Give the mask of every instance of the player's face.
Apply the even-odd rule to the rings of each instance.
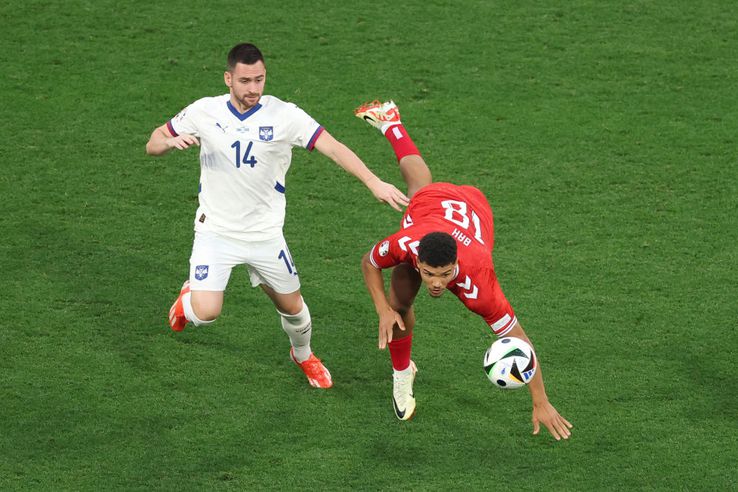
[[[266,70],[262,61],[258,61],[254,64],[250,65],[238,62],[232,71],[226,71],[224,75],[225,84],[230,88],[231,102],[242,112],[254,107],[258,102],[263,93],[266,76]]]
[[[436,297],[440,297],[445,291],[450,281],[454,278],[454,274],[457,266],[457,261],[449,265],[438,267],[433,267],[423,262],[418,261],[418,269],[423,282],[426,286],[431,296]]]

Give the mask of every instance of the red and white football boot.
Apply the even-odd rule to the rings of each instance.
[[[328,370],[318,358],[312,353],[308,359],[302,362],[299,362],[295,359],[292,347],[290,350],[290,357],[301,369],[307,377],[310,385],[316,388],[326,389],[332,387],[333,384],[330,372]]]
[[[355,116],[364,120],[376,128],[381,130],[395,124],[401,124],[399,109],[393,101],[383,102],[376,100],[369,103],[365,103],[354,111]]]

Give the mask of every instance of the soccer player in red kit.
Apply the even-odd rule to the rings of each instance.
[[[414,416],[416,407],[412,386],[417,369],[411,358],[412,335],[415,322],[413,300],[424,283],[432,297],[440,297],[447,289],[458,297],[469,310],[481,316],[497,336],[515,336],[532,344],[518,321],[497,280],[492,259],[494,236],[492,211],[482,192],[471,186],[460,186],[448,183],[433,183],[430,171],[400,120],[399,110],[393,101],[383,103],[376,101],[357,108],[355,114],[383,132],[394,150],[411,199],[403,217],[400,230],[380,241],[362,258],[362,269],[366,283],[379,317],[379,349],[389,348],[393,369],[393,406],[398,419],[408,420]],[[568,439],[572,425],[558,413],[546,396],[540,365],[529,386],[533,404],[533,434],[538,434],[542,423],[556,440]],[[392,268],[389,296],[385,293],[382,270]]]

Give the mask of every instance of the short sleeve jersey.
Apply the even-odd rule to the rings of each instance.
[[[293,147],[302,147],[311,150],[323,129],[314,119],[295,105],[267,95],[262,96],[258,104],[242,114],[231,104],[229,93],[221,96],[203,98],[194,102],[169,121],[166,126],[173,135],[192,134],[200,139],[200,163],[199,206],[195,219],[195,230],[212,231],[228,236],[255,241],[270,239],[281,234],[284,221],[286,201],[285,196],[286,174],[290,166]]]
[[[496,335],[503,336],[509,332],[517,322],[516,317],[500,286],[495,273],[492,258],[494,239],[492,211],[486,199],[480,190],[470,186],[459,186],[447,183],[434,183],[423,188],[414,195],[402,219],[402,229],[375,244],[370,253],[370,261],[376,268],[385,269],[405,262],[417,269],[418,244],[425,235],[432,232],[446,232],[457,240],[458,268],[453,279],[448,285],[448,290],[458,297],[467,308],[484,319]]]

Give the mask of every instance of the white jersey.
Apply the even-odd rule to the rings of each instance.
[[[281,236],[285,213],[285,178],[291,162],[292,146],[301,146],[311,151],[323,128],[306,113],[295,105],[267,95],[262,96],[258,104],[242,114],[231,104],[229,93],[221,96],[202,98],[191,104],[167,123],[168,128],[174,136],[186,133],[200,138],[200,160],[201,166],[199,204],[195,219],[195,230],[214,232],[239,239],[258,241]]]

